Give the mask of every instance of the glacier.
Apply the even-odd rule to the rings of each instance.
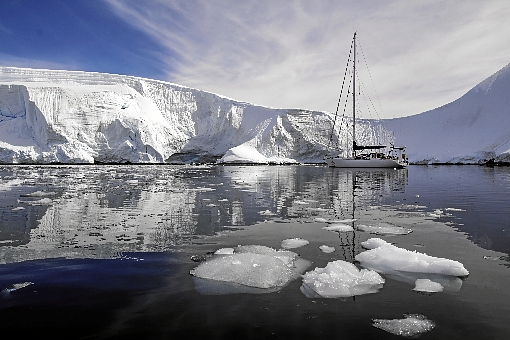
[[[271,164],[322,163],[325,156],[333,152],[346,154],[350,152],[352,121],[347,116],[336,120],[333,113],[295,109],[270,108],[238,101],[219,95],[162,81],[129,76],[90,72],[28,69],[0,66],[0,163],[7,164],[98,163],[165,163],[180,164],[203,163],[240,163]],[[458,100],[441,108],[413,116],[386,120],[361,120],[357,125],[356,137],[360,144],[394,144],[407,146],[409,160],[413,163],[480,163],[492,159],[503,162],[510,161],[510,134],[505,128],[510,125],[510,67],[507,66],[478,85]]]

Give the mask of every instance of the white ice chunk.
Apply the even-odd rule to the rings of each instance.
[[[234,253],[224,255],[216,256],[190,271],[190,274],[198,278],[220,281],[230,284],[234,284],[264,289],[275,288],[281,288],[290,281],[298,277],[310,264],[308,261],[299,259],[296,253],[289,251],[277,251],[269,247],[253,245],[254,246],[239,246],[234,249]],[[214,284],[210,285],[203,282],[197,282],[201,290],[210,293],[213,289],[217,294],[220,290],[224,293],[247,292],[254,292],[252,291],[240,291],[237,287],[230,285],[222,286],[218,284]]]
[[[303,239],[298,238],[294,238],[290,239],[282,240],[281,245],[282,248],[287,249],[298,248],[309,244],[309,241]]]
[[[357,225],[357,229],[362,231],[380,235],[406,235],[412,232],[412,230],[408,228],[393,225],[389,223],[384,222],[380,222],[372,225]]]
[[[354,258],[364,267],[382,273],[391,273],[397,271],[427,273],[433,273],[445,275],[460,276],[467,276],[469,273],[460,262],[448,259],[433,257],[426,254],[408,250],[394,246],[381,239],[370,239],[361,243],[364,248],[372,248],[359,254]]]
[[[234,248],[220,248],[213,254],[218,255],[226,255],[233,254],[234,252]]]
[[[48,205],[52,204],[53,201],[49,198],[43,198],[38,200],[32,201],[28,201],[23,203],[27,203],[33,205]]]
[[[235,248],[235,253],[252,253],[273,256],[288,264],[288,265],[292,265],[298,258],[298,254],[288,250],[276,250],[272,248],[260,245],[245,245],[243,246],[239,246]]]
[[[425,316],[416,314],[404,314],[404,319],[394,319],[390,320],[384,319],[373,319],[373,326],[380,329],[393,334],[406,337],[414,337],[426,332],[430,331],[435,327],[435,323],[432,321],[427,319]]]
[[[53,192],[49,192],[38,191],[28,194],[24,195],[26,196],[37,197],[41,197],[54,195],[57,193]]]
[[[12,285],[11,288],[6,288],[1,291],[4,293],[9,293],[26,287],[35,284],[32,282],[20,282],[22,283],[17,283]]]
[[[315,218],[314,220],[315,222],[324,223],[328,221],[327,219],[318,217],[319,218]]]
[[[432,281],[428,279],[417,279],[415,282],[415,288],[412,290],[429,293],[434,293],[441,292],[445,289],[444,288],[440,283]]]
[[[325,268],[318,268],[303,275],[303,282],[300,290],[308,297],[312,298],[317,297],[332,298],[345,297],[372,293],[376,293],[382,286],[385,281],[377,272],[371,270],[363,269],[359,270],[354,264],[340,260],[329,262]]]
[[[220,281],[231,282],[253,287],[264,288],[271,288],[285,285],[292,278],[292,269],[285,263],[278,258],[270,255],[266,255],[250,253],[242,253],[238,254],[233,254],[215,258],[205,262],[194,269],[190,273],[197,277]]]
[[[355,230],[353,228],[353,227],[346,224],[340,223],[335,223],[321,229],[323,229],[331,231],[340,232],[347,232]]]
[[[458,208],[447,208],[444,210],[449,211],[466,211],[466,210]]]
[[[335,251],[335,249],[336,248],[325,245],[322,245],[318,248],[320,249],[325,253],[331,253]]]
[[[380,238],[371,238],[367,240],[360,243],[366,249],[374,249],[382,246],[387,244],[389,243]]]

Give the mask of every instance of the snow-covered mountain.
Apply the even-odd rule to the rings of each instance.
[[[492,159],[501,162],[510,162],[510,64],[509,64],[474,87],[458,100],[438,108],[417,115],[384,121],[384,125],[395,133],[397,145],[406,145],[410,160],[417,163],[480,163]]]
[[[352,143],[350,118],[339,117],[335,123],[333,144],[330,139],[334,118],[331,113],[291,109],[277,109],[253,105],[210,93],[165,82],[135,77],[86,72],[41,70],[0,67],[0,163],[183,163],[216,161],[266,163],[321,162],[333,147],[347,154]],[[356,136],[359,144],[390,144],[407,145],[410,160],[417,163],[446,162],[477,163],[491,158],[506,161],[510,152],[510,64],[484,81],[456,101],[437,109],[414,116],[382,121],[363,120],[357,124]]]
[[[299,110],[275,109],[248,104],[210,93],[165,82],[136,77],[84,72],[24,69],[0,67],[0,162],[5,163],[124,163],[162,162],[183,163],[213,161],[222,157],[224,162],[320,162],[328,151],[333,116],[327,113]],[[390,131],[375,132],[381,129],[366,120],[359,129],[360,137],[368,143],[387,142],[391,135]],[[335,140],[347,141],[349,120],[345,119],[335,124]]]

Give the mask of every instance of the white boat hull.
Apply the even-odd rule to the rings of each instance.
[[[333,158],[327,164],[334,167],[345,168],[401,168],[405,167],[405,164],[400,163],[396,160],[390,159],[365,159]]]

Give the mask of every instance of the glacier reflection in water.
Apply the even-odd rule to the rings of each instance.
[[[146,252],[163,251],[175,246],[188,243],[195,238],[231,230],[268,219],[295,219],[319,216],[330,218],[352,217],[354,207],[353,196],[359,206],[372,204],[395,191],[404,191],[408,170],[353,171],[307,166],[207,166],[201,167],[179,166],[88,166],[5,166],[0,169],[0,204],[3,212],[0,221],[0,263],[6,263],[45,258],[106,258],[117,257],[124,252]]]

